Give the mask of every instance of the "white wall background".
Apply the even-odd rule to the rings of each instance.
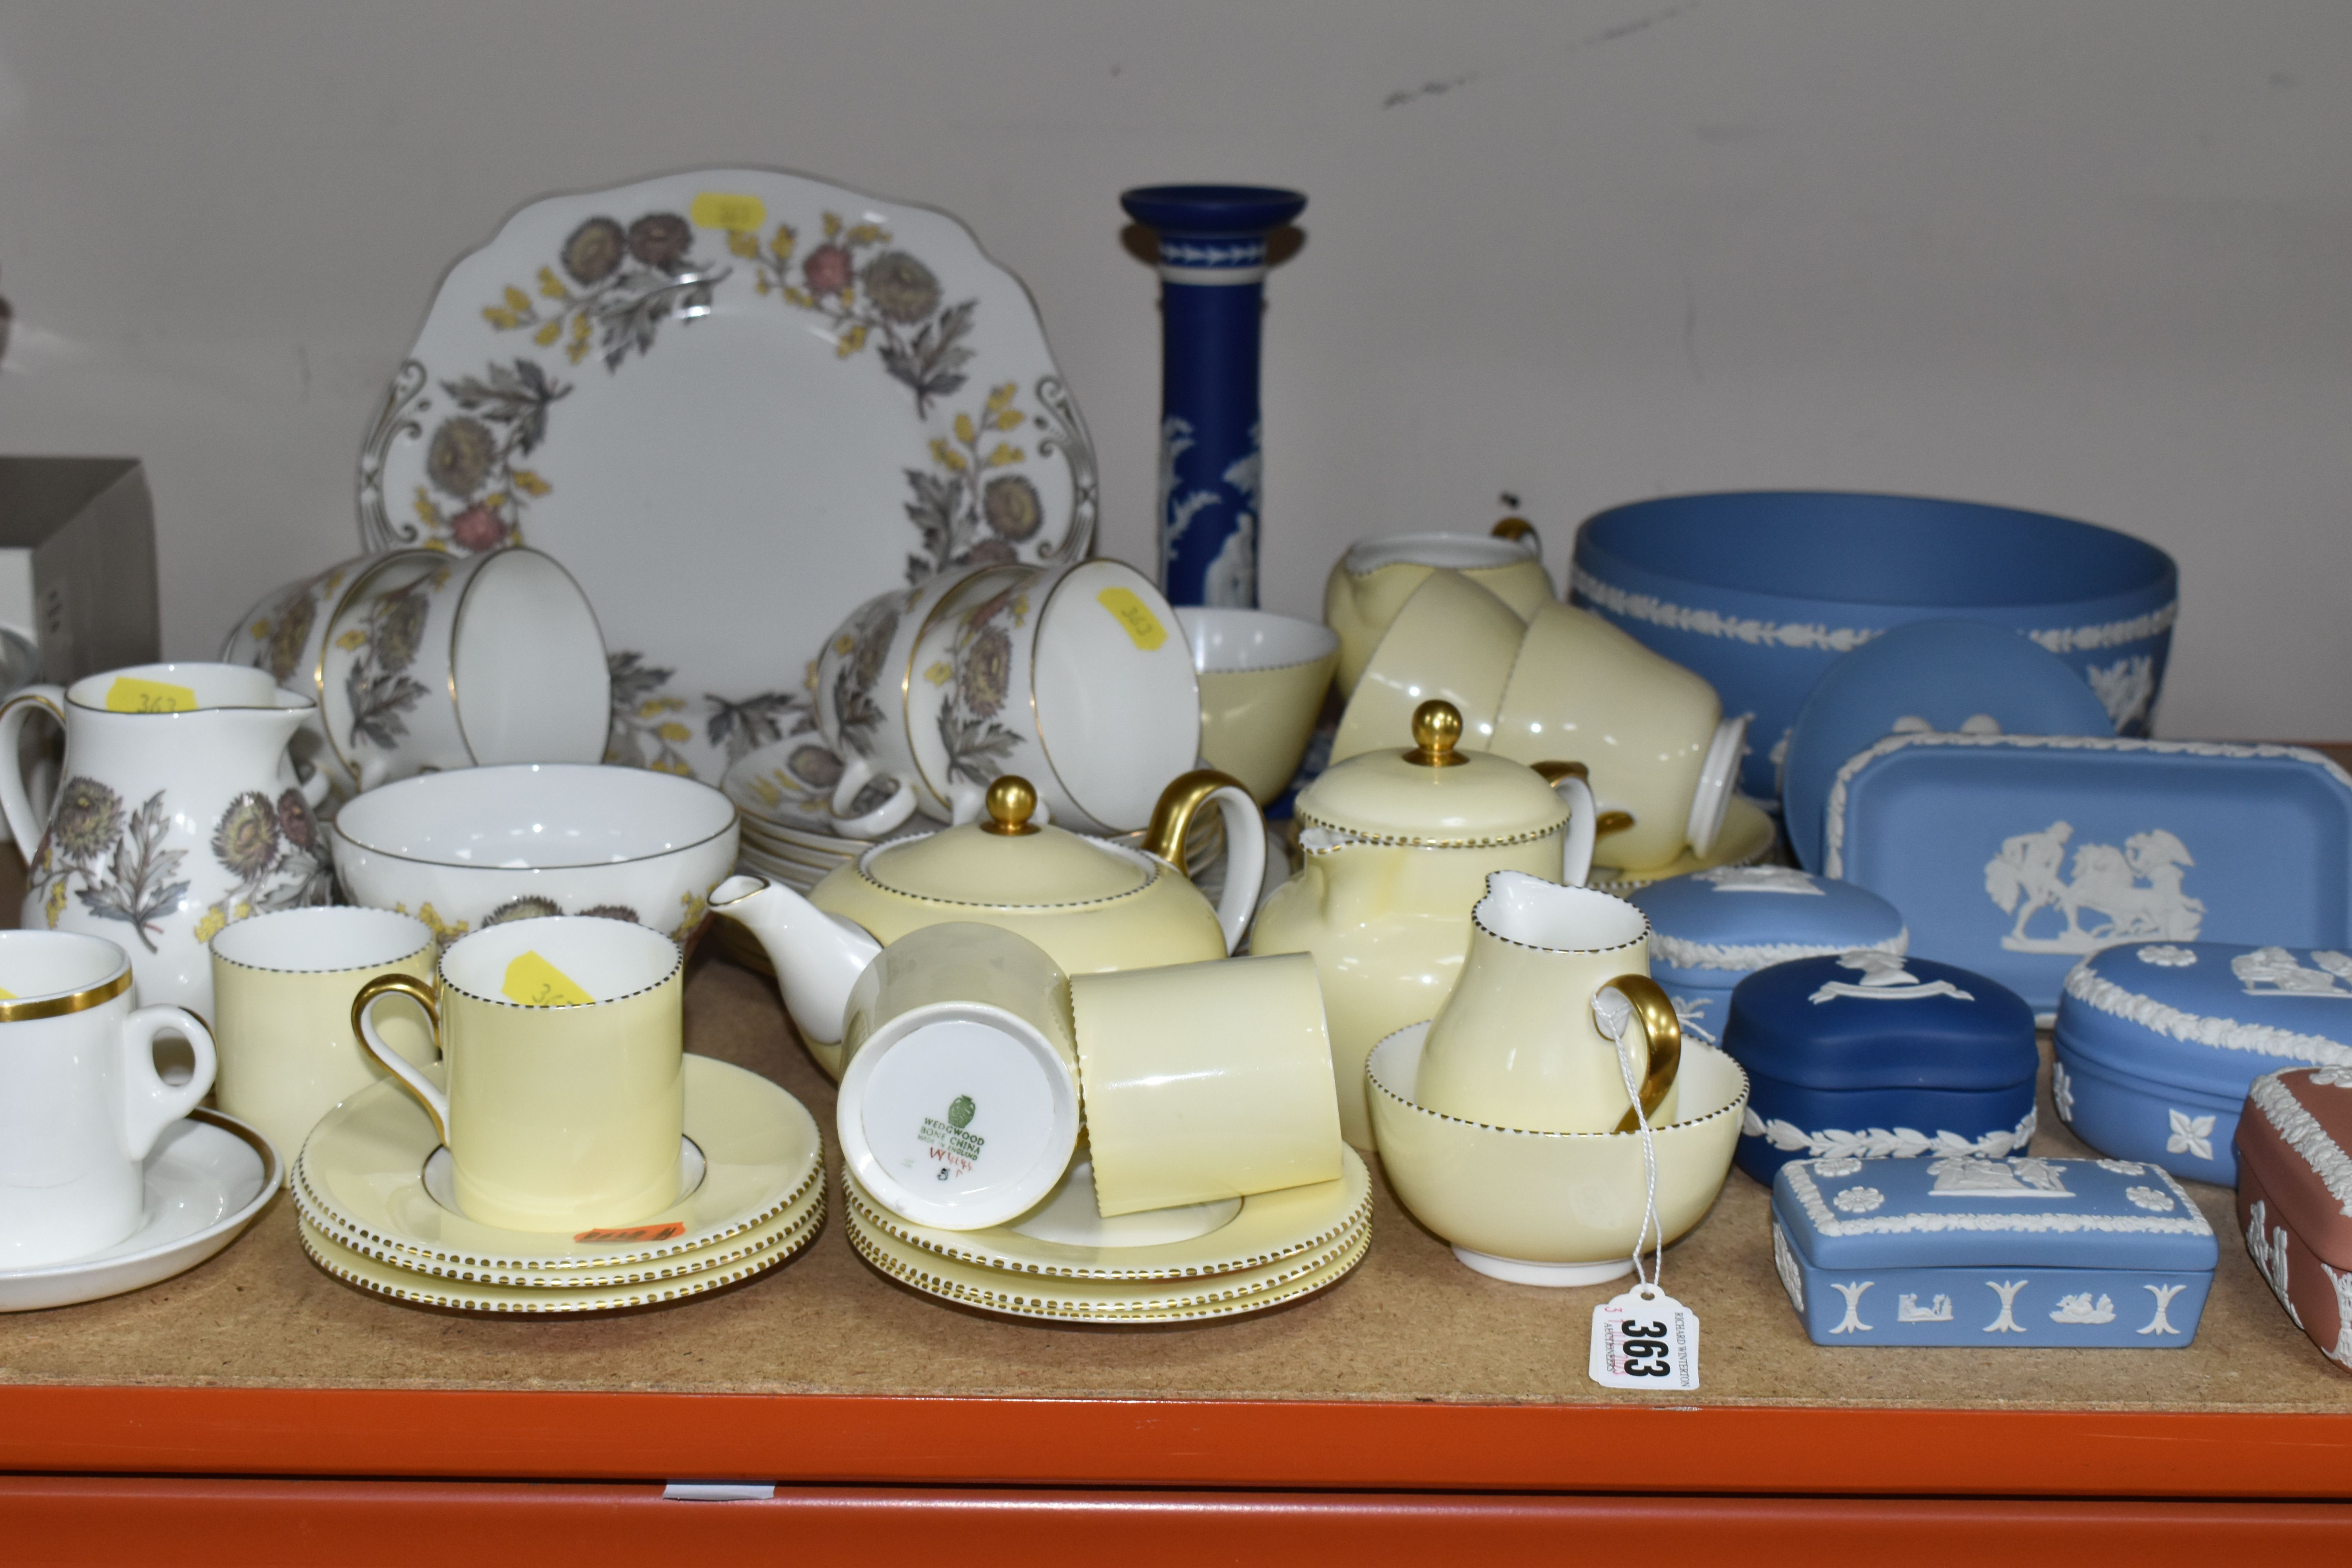
[[[167,650],[203,657],[258,592],[350,552],[356,444],[445,267],[530,196],[706,163],[772,163],[957,212],[1034,289],[1102,453],[1108,552],[1148,563],[1159,365],[1153,278],[1119,246],[1121,187],[1194,178],[1293,184],[1309,193],[1307,249],[1273,277],[1268,322],[1265,602],[1311,616],[1328,561],[1356,535],[1492,521],[1506,489],[1542,525],[1556,572],[1576,521],[1612,502],[1677,490],[1757,487],[1884,488],[2050,509],[2137,531],[2180,559],[2184,605],[2160,729],[2173,734],[2352,737],[2352,8],[2336,0],[2042,0],[1940,5],[1790,0],[856,0],[853,3],[248,0],[0,3],[0,285],[18,316],[0,379],[0,450],[144,457],[159,509]],[[794,670],[828,628],[808,627],[777,653]]]

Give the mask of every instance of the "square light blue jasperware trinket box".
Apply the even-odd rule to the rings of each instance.
[[[2238,1181],[2233,1133],[2254,1079],[2284,1068],[2304,1065],[2352,1068],[2352,954],[2334,950],[2189,942],[2118,944],[2087,957],[2068,974],[2056,1016],[2053,1095],[2061,1117],[2083,1142],[2113,1157],[2153,1162],[2181,1176],[2227,1185]]]
[[[2015,993],[1978,973],[1930,961],[1864,949],[1773,965],[1741,980],[1732,997],[1723,1046],[1748,1071],[1752,1089],[1735,1161],[1747,1173],[1766,1184],[1790,1159],[1811,1157],[2003,1156],[2025,1152],[2034,1129],[2039,1055],[2032,1010]]]
[[[1650,918],[1650,973],[1672,1000],[1686,1033],[1714,1043],[1725,1029],[1732,991],[1746,975],[1776,963],[1870,948],[1899,955],[1907,948],[1908,933],[1895,907],[1865,889],[1782,866],[1712,868],[1653,883],[1628,896]]]
[[[2202,1214],[2168,1172],[2137,1161],[1955,1157],[1919,1160],[1884,1158],[1797,1161],[1785,1165],[1774,1181],[1771,1224],[1775,1267],[1812,1341],[1819,1344],[2179,1349],[2193,1342],[2218,1258],[2218,1238]]]

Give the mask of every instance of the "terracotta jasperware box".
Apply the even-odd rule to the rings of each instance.
[[[2252,1258],[2291,1318],[2338,1365],[2352,1361],[2352,1068],[2324,1068],[2289,1069],[2255,1079],[2234,1135],[2238,1157],[2238,1218]]]

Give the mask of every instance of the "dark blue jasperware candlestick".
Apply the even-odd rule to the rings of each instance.
[[[1128,215],[1158,235],[1163,321],[1163,404],[1160,433],[1159,527],[1161,589],[1172,604],[1255,607],[1257,603],[1257,552],[1261,486],[1260,344],[1267,237],[1302,213],[1307,198],[1294,191],[1248,186],[1175,185],[1131,189],[1120,197]]]

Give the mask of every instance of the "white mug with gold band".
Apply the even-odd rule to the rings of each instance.
[[[94,1253],[120,1242],[140,1226],[143,1210],[142,1161],[164,1130],[194,1110],[213,1085],[215,1063],[212,1035],[193,1014],[173,1005],[138,1007],[132,969],[123,950],[109,941],[68,932],[0,931],[0,1271],[32,1268]],[[165,1082],[154,1065],[154,1042],[167,1034],[184,1038],[194,1056],[194,1074],[178,1086]]]
[[[1340,1123],[1316,960],[1304,952],[1129,970],[1073,977],[1070,985],[1097,1205],[1103,1217],[1233,1198],[1338,1179],[1342,1172]]]
[[[429,985],[436,954],[435,935],[422,921],[389,910],[345,906],[277,911],[235,922],[212,941],[218,1104],[223,1110],[258,1128],[289,1158],[300,1152],[312,1127],[329,1110],[386,1076],[352,1031],[351,1003],[360,985],[382,973],[404,973]],[[417,1016],[387,1012],[377,1025],[401,1058],[416,1066],[434,1060],[433,1044]]]
[[[669,939],[629,921],[598,917],[550,917],[493,925],[453,942],[442,955],[433,988],[403,973],[381,975],[361,987],[352,1005],[352,1022],[371,1053],[423,1102],[451,1152],[458,1206],[472,1219],[516,1230],[568,1233],[630,1226],[677,1201],[682,1135],[682,953]],[[423,1008],[443,1058],[442,1083],[407,1061],[379,1027],[375,1015],[393,997]]]

